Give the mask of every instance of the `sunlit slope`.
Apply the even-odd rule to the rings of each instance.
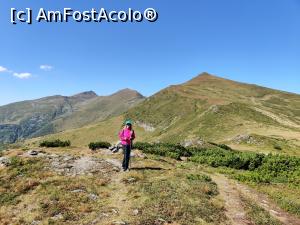
[[[86,146],[91,142],[100,141],[107,141],[111,143],[116,143],[118,140],[118,132],[122,129],[122,125],[124,121],[124,116],[117,116],[111,118],[104,121],[99,122],[92,125],[85,126],[81,128],[76,129],[72,129],[54,134],[48,135],[43,137],[31,139],[26,141],[26,143],[36,144],[43,140],[51,140],[55,139],[70,140],[73,146],[81,147]],[[143,129],[139,127],[135,127],[137,135],[137,141],[143,141],[147,140],[147,133]]]
[[[171,86],[148,98],[130,109],[121,116],[113,117],[100,123],[96,122],[89,126],[44,137],[48,139],[63,137],[70,140],[77,146],[87,145],[90,141],[105,140],[113,142],[117,140],[117,134],[125,118],[132,118],[135,123],[134,126],[137,132],[138,140],[151,142],[156,141],[184,143],[194,140],[201,140],[224,143],[243,150],[253,150],[263,152],[273,152],[279,146],[283,153],[298,155],[300,143],[300,96],[298,95],[252,85],[235,82],[204,73],[197,77],[181,85]]]
[[[67,117],[60,118],[54,121],[55,126],[58,131],[66,130],[75,128],[79,128],[90,124],[94,124],[98,122],[111,117],[120,115],[132,107],[144,100],[144,98],[141,94],[136,91],[128,89],[124,89],[113,94],[109,96],[102,96],[92,99],[87,102],[81,103],[73,113]]]
[[[12,143],[24,139],[55,133],[60,131],[82,127],[86,125],[92,124],[114,116],[120,115],[143,100],[145,98],[135,90],[125,89],[108,96],[98,96],[93,92],[86,92],[76,95],[68,97],[64,96],[53,96],[35,100],[15,103],[0,107],[0,143]]]
[[[240,83],[203,73],[197,77],[181,85],[171,86],[150,97],[142,103],[128,111],[126,116],[132,118],[144,127],[149,128],[152,139],[164,141],[181,142],[188,139],[197,138],[220,142],[230,141],[238,135],[255,133],[270,136],[274,135],[283,137],[289,139],[300,139],[300,96],[295,94],[288,93],[258,86]]]

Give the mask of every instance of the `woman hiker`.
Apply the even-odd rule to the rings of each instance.
[[[130,120],[126,120],[125,125],[125,127],[120,131],[119,136],[123,149],[124,156],[122,165],[123,171],[127,171],[129,166],[130,156],[132,146],[132,142],[135,138],[135,133],[133,129],[132,128],[132,121]]]

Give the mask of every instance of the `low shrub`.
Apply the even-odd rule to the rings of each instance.
[[[176,160],[180,160],[180,157],[188,157],[192,156],[192,152],[188,149],[178,144],[162,143],[153,143],[137,142],[136,144],[135,142],[134,148],[138,149],[144,152],[145,153],[158,155],[163,156],[165,156],[176,159]]]
[[[0,193],[0,205],[10,205],[15,204],[17,203],[17,199],[16,199],[18,196],[18,194],[10,192],[3,192],[5,193]]]
[[[134,148],[135,149],[144,150],[152,146],[150,143],[144,142],[136,142],[136,144],[135,142],[133,146]]]
[[[268,155],[251,152],[242,152],[231,150],[228,146],[221,144],[209,143],[214,146],[207,148],[200,148],[194,147],[186,148],[180,145],[164,143],[157,143],[149,144],[151,143],[136,142],[135,147],[146,153],[170,157],[180,161],[181,156],[190,157],[191,161],[198,163],[205,164],[215,167],[225,167],[244,171],[235,176],[236,179],[243,181],[249,181],[259,183],[269,183],[273,182],[278,183],[289,183],[300,184],[300,158],[293,156],[274,155],[270,154]]]
[[[92,142],[88,145],[89,149],[94,150],[92,151],[103,148],[107,149],[112,146],[111,145],[111,144],[107,142],[104,142],[101,141],[97,142]]]
[[[274,155],[270,154],[266,155],[255,153],[245,152],[231,151],[220,149],[203,149],[196,152],[191,159],[191,161],[204,164],[207,164],[213,167],[226,167],[246,171],[235,176],[236,179],[243,181],[249,181],[259,183],[268,183],[272,182],[279,183],[283,183],[287,182],[292,183],[300,183],[300,158],[292,156]]]
[[[230,151],[222,149],[202,149],[200,150],[195,152],[195,153],[191,160],[195,162],[204,163],[214,167],[218,167],[222,166],[237,169],[249,170],[253,170],[261,165],[263,160],[264,156],[263,154],[259,154],[246,152],[244,153],[231,150]]]
[[[218,147],[226,150],[232,150],[232,148],[224,144],[219,144],[212,142],[207,142],[210,144]]]
[[[212,182],[212,180],[210,176],[203,174],[187,174],[186,176],[188,180],[194,180],[204,182]]]
[[[55,147],[67,147],[71,145],[71,142],[69,140],[65,141],[62,141],[58,139],[57,140],[53,140],[47,141],[47,140],[40,143],[40,147],[54,148]]]
[[[276,144],[272,147],[274,147],[274,149],[278,150],[282,150],[282,147],[280,145]]]

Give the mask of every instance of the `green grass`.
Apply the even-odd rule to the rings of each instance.
[[[252,140],[252,143],[247,143],[247,140],[240,140],[239,144],[250,149],[255,149],[266,152],[282,154],[289,155],[300,156],[300,146],[294,144],[293,141],[289,140],[279,137],[272,137],[254,134],[249,134],[249,138],[250,136]],[[231,141],[232,142],[227,142],[230,144],[234,143]]]
[[[44,183],[40,186],[37,198],[38,199],[39,209],[41,217],[51,222],[53,216],[60,214],[62,215],[63,219],[62,221],[66,224],[75,224],[86,216],[86,212],[87,213],[93,212],[99,210],[104,207],[103,198],[104,198],[103,193],[105,189],[106,182],[99,178],[87,178],[83,177],[75,178],[68,178],[58,177],[53,180],[50,180]],[[93,194],[100,197],[95,200],[90,199],[88,194]],[[75,193],[71,192],[77,189],[83,190],[83,192]]]
[[[155,178],[146,173],[145,176],[148,181],[138,182],[132,188],[132,192],[139,192],[141,197],[136,200],[135,204],[141,213],[133,223],[137,225],[146,225],[170,223],[176,223],[184,225],[189,225],[202,223],[219,224],[226,220],[222,206],[216,202],[215,198],[218,193],[217,186],[210,178],[200,173],[186,174],[181,171],[180,173],[168,174],[167,177],[163,176],[159,176]]]
[[[205,74],[184,84],[169,87],[148,98],[144,101],[117,117],[113,117],[101,122],[94,118],[92,125],[86,126],[79,129],[69,130],[58,134],[50,135],[51,138],[64,138],[70,140],[74,146],[85,146],[92,142],[99,140],[107,141],[114,144],[118,139],[118,132],[121,128],[124,118],[130,118],[135,122],[139,122],[134,125],[138,141],[180,143],[193,138],[220,143],[228,142],[228,144],[234,144],[229,141],[238,135],[245,134],[254,134],[252,135],[265,134],[259,138],[264,142],[261,145],[256,143],[248,145],[241,142],[243,149],[250,150],[254,150],[258,152],[270,152],[294,155],[299,155],[299,146],[293,143],[292,139],[300,135],[300,130],[294,127],[290,127],[277,121],[271,117],[255,110],[255,108],[270,112],[280,117],[282,116],[288,120],[293,120],[290,118],[297,118],[300,99],[299,95],[291,94],[257,86],[239,83]],[[147,131],[137,124],[143,124],[156,128],[152,131]],[[78,120],[76,118],[72,123]],[[278,135],[275,139],[274,135]]]
[[[219,168],[217,171],[228,174],[232,178],[252,185],[257,188],[262,186],[266,187],[263,191],[268,194],[284,209],[293,214],[299,215],[300,209],[300,191],[299,187],[300,181],[300,158],[295,156],[273,155],[271,154],[267,155],[248,152],[240,152],[229,149],[221,145],[221,148],[213,144],[211,148],[185,148],[181,147],[176,149],[176,145],[162,143],[158,144],[138,143],[137,147],[138,147],[145,152],[162,156],[168,156],[165,152],[172,152],[179,155],[189,153],[190,159],[193,162],[197,164],[205,164],[215,168]],[[206,178],[202,176],[197,176],[189,175],[187,179],[194,180],[205,180]],[[277,185],[282,185],[274,191],[273,191]]]
[[[8,149],[8,145],[4,144],[1,144],[0,142],[0,153],[1,155],[1,151],[6,150]]]
[[[279,221],[275,219],[265,210],[259,206],[248,199],[244,198],[243,197],[243,201],[247,214],[248,218],[252,221],[257,225],[281,225],[283,224]]]
[[[40,183],[40,177],[38,175],[39,172],[43,171],[44,166],[45,166],[43,162],[38,160],[24,160],[19,157],[11,157],[11,164],[8,169],[6,173],[2,172],[0,174],[0,200],[1,204],[6,205],[16,205],[21,201],[18,197],[27,193],[35,189]],[[22,177],[22,179],[19,178]]]
[[[102,209],[105,204],[110,192],[107,187],[109,179],[95,176],[67,177],[58,175],[54,172],[48,169],[48,163],[40,159],[24,159],[20,157],[11,157],[12,164],[8,168],[0,170],[0,224],[6,224],[13,221],[16,224],[29,224],[34,220],[40,221],[44,224],[80,224],[92,221],[95,217],[95,213]],[[55,220],[51,217],[61,214],[62,218],[59,222]],[[94,200],[89,197],[90,193],[99,197]],[[26,210],[27,204],[35,210],[30,211]],[[79,188],[84,192],[71,192]]]

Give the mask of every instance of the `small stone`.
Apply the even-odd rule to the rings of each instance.
[[[31,150],[27,152],[28,155],[33,156],[37,156],[39,153],[39,151],[35,150]]]
[[[92,200],[95,201],[98,199],[98,196],[95,194],[92,193],[87,196]]]
[[[165,222],[167,221],[161,218],[156,219],[161,222]]]
[[[132,183],[136,181],[136,178],[130,177],[132,178],[128,178],[127,181],[128,183]]]
[[[128,223],[124,221],[116,221],[111,224],[118,225],[128,225]]]
[[[75,193],[86,192],[82,189],[77,189],[73,190],[70,192]]]
[[[41,223],[40,221],[33,220],[31,223],[31,225],[37,225]]]
[[[119,214],[119,211],[116,209],[112,209],[111,211],[115,214]]]
[[[133,215],[136,216],[139,214],[139,210],[138,209],[134,209],[133,211]]]
[[[105,217],[109,217],[109,214],[105,213],[100,214]]]
[[[183,161],[188,161],[188,157],[180,157],[180,160]]]
[[[63,215],[60,213],[54,216],[50,218],[52,219],[55,220],[58,220],[63,219]]]
[[[63,159],[63,161],[69,161],[75,159],[71,156],[65,156]]]
[[[113,171],[118,172],[120,171],[120,168],[116,167],[115,168],[114,166]]]
[[[11,164],[11,160],[7,157],[0,157],[0,165],[7,166],[9,166]]]

